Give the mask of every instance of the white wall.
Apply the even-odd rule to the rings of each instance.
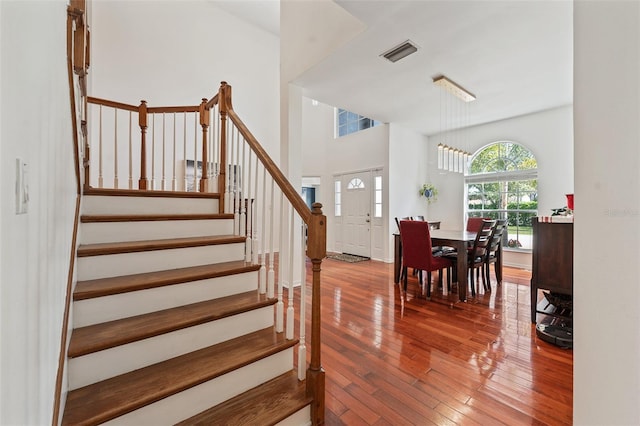
[[[349,172],[367,170],[387,166],[387,148],[389,136],[389,126],[383,125],[372,128],[353,134],[338,138],[334,138],[334,107],[319,102],[317,106],[313,106],[309,98],[303,97],[302,108],[302,176],[321,176],[321,189],[317,201],[323,203],[323,212],[327,217],[327,251],[335,251],[335,228],[333,175]]]
[[[539,215],[551,214],[551,209],[566,206],[565,194],[574,192],[573,173],[573,149],[572,106],[567,106],[477,126],[464,130],[459,139],[465,141],[466,146],[459,147],[474,153],[489,144],[500,141],[512,141],[520,144],[531,150],[538,162],[538,173]],[[443,228],[460,229],[464,226],[464,177],[461,173],[442,172],[437,169],[437,145],[441,139],[438,134],[429,138],[430,161],[428,164],[433,182],[439,190],[438,201],[430,205],[429,217],[433,220],[441,220]],[[530,267],[530,255],[506,252],[504,264],[521,267]]]
[[[242,21],[206,0],[185,0],[181,1],[94,1],[92,12],[92,26],[91,95],[136,105],[143,99],[151,106],[182,105],[198,105],[202,98],[210,98],[216,94],[221,81],[227,81],[233,88],[233,106],[241,118],[274,160],[278,163],[280,150],[279,87],[279,40],[277,36]]]
[[[0,425],[28,425],[51,424],[63,313],[68,273],[76,194],[68,83],[66,68],[66,1],[0,1],[1,124],[0,143],[0,254],[0,343],[1,353],[0,376]],[[15,215],[15,157],[20,157],[28,164],[29,202],[27,215]]]
[[[640,2],[612,1],[607,2],[574,2],[574,84],[576,213],[574,233],[574,423],[578,425],[640,425],[640,285],[640,222]]]
[[[426,165],[429,160],[429,154],[427,148],[427,137],[418,133],[395,124],[390,124],[388,148],[388,213],[388,246],[387,261],[393,261],[393,233],[398,232],[397,226],[395,222],[396,217],[400,218],[408,216],[424,215],[427,220],[433,220],[433,216],[424,197],[420,196],[418,191],[429,179],[428,171]]]

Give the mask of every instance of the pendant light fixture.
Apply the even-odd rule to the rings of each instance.
[[[457,122],[457,128],[465,127],[469,125],[469,110],[468,103],[476,99],[475,95],[441,74],[440,76],[433,78],[433,83],[442,89],[440,97],[440,123],[441,127],[440,136],[440,142],[437,147],[438,169],[451,172],[468,174],[468,164],[471,154],[465,150],[447,145],[454,143],[451,132],[453,124]]]

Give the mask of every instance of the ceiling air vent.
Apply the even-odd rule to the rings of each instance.
[[[408,40],[380,55],[381,56],[394,63],[403,58],[411,54],[415,53],[419,48],[409,40]]]

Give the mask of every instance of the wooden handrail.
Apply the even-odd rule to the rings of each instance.
[[[190,105],[188,106],[173,106],[151,107],[147,107],[147,113],[168,113],[191,112],[200,112],[200,105]],[[138,112],[139,106],[132,105],[118,102],[94,97],[88,97],[87,99],[88,103],[110,107],[134,112]]]
[[[313,210],[309,209],[305,202],[239,117],[233,109],[231,99],[231,87],[222,81],[219,94],[223,95],[220,100],[220,113],[225,112],[271,176],[307,226],[307,256],[311,259],[312,265],[311,333],[311,361],[306,376],[306,383],[307,394],[313,397],[314,402],[311,407],[312,424],[317,425],[324,424],[325,389],[325,374],[321,365],[321,281],[320,276],[322,260],[326,257],[326,217],[322,212],[320,203],[313,203]]]
[[[137,106],[127,104],[98,98],[88,96],[87,99],[87,103],[110,107],[120,109],[136,112],[138,112],[139,107]]]
[[[249,145],[272,177],[305,223],[309,224],[311,220],[311,211],[302,198],[260,144],[232,108],[231,101],[231,86],[227,85],[225,91],[225,101],[224,105],[228,106],[227,113],[229,117]]]

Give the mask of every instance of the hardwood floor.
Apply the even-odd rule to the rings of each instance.
[[[498,287],[492,282],[493,292],[481,294],[465,303],[456,303],[457,294],[444,298],[438,290],[430,302],[423,298],[415,277],[410,278],[405,301],[393,279],[392,265],[374,261],[350,263],[327,259],[322,263],[322,364],[326,372],[326,425],[333,425],[568,425],[572,424],[573,350],[562,349],[538,339],[530,321],[529,272],[504,268],[505,283]]]

